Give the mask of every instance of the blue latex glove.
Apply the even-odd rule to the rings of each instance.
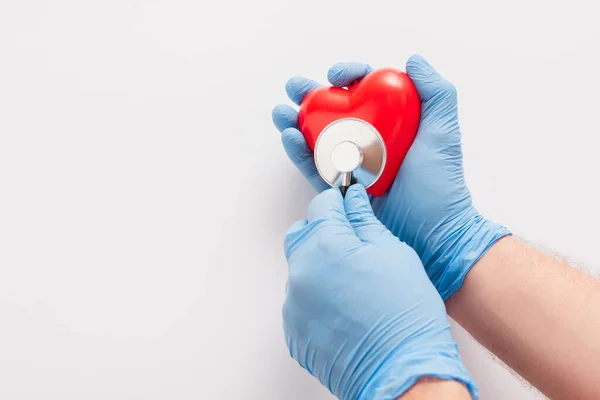
[[[472,204],[470,193],[464,179],[462,159],[461,136],[458,120],[456,89],[446,80],[421,56],[415,54],[407,62],[406,71],[414,83],[422,102],[422,113],[418,133],[412,146],[406,156],[393,184],[384,196],[372,199],[372,205],[376,215],[392,233],[417,251],[428,275],[444,300],[460,288],[467,273],[479,258],[500,238],[510,233],[507,229],[482,217]],[[283,145],[288,155],[317,191],[321,191],[328,187],[318,174],[312,153],[298,129],[297,113],[291,106],[279,105],[273,111],[273,122],[282,133]],[[341,87],[362,78],[372,70],[370,66],[358,63],[335,64],[328,72],[330,84]],[[299,105],[307,93],[319,86],[316,82],[302,78],[292,78],[286,85],[287,92],[292,101]]]
[[[338,189],[329,189],[316,196],[309,206],[306,219],[295,223],[286,234],[285,250],[289,265],[289,277],[283,313],[286,340],[291,356],[295,359],[335,395],[342,400],[395,400],[411,387],[419,377],[429,376],[462,382],[476,399],[478,395],[475,384],[463,365],[452,337],[443,301],[427,276],[417,254],[407,245],[401,242],[377,220],[373,213],[366,191],[361,185],[352,185],[343,199]]]

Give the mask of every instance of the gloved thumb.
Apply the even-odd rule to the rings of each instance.
[[[318,251],[338,252],[343,248],[348,248],[361,243],[346,216],[345,205],[341,192],[338,188],[330,188],[315,196],[308,206],[307,219],[296,223],[289,229],[286,235],[284,245],[286,256],[289,260],[294,252],[304,246],[304,250],[315,251],[315,248],[311,246],[305,246],[313,236],[319,241]]]
[[[440,75],[425,58],[418,54],[415,54],[408,59],[406,66],[406,71],[413,82],[416,88],[422,102],[421,119],[421,125],[425,125],[436,124],[436,128],[441,129],[445,133],[451,133],[459,130],[458,119],[457,92],[455,86]]]
[[[359,184],[354,184],[348,188],[344,200],[344,205],[347,218],[359,239],[364,242],[374,243],[394,238],[393,234],[375,217],[368,196],[364,187]]]

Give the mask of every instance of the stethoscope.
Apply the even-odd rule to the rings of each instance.
[[[344,196],[349,186],[355,183],[359,183],[367,188],[374,184],[380,177],[385,167],[386,161],[386,147],[380,134],[372,125],[358,118],[343,118],[334,121],[324,128],[318,137],[315,145],[314,154],[315,164],[320,175],[326,183],[333,187],[339,187]]]

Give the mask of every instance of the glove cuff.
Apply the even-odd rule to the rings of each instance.
[[[446,251],[438,258],[437,263],[443,263],[445,267],[432,269],[442,272],[438,276],[429,276],[444,302],[461,287],[466,276],[475,263],[500,239],[512,233],[502,225],[486,219],[477,214],[468,219],[462,226],[451,234],[447,241],[448,246]]]
[[[420,378],[431,377],[446,380],[453,380],[462,383],[469,391],[473,399],[477,400],[479,396],[478,388],[463,364],[458,353],[458,349],[456,343],[447,343],[413,353],[403,354],[392,360],[388,360],[377,370],[376,374],[354,399],[361,400],[395,400],[409,390]]]

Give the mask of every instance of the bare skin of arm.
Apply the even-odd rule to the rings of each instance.
[[[449,380],[444,380],[432,378],[425,378],[419,380],[411,389],[397,400],[471,400],[471,396],[465,386],[458,382]]]
[[[600,282],[560,261],[531,248],[512,237],[506,237],[497,242],[469,272],[460,290],[447,300],[446,305],[449,315],[459,323],[478,341],[548,397],[559,399],[600,399],[600,373],[597,367],[600,356]]]

